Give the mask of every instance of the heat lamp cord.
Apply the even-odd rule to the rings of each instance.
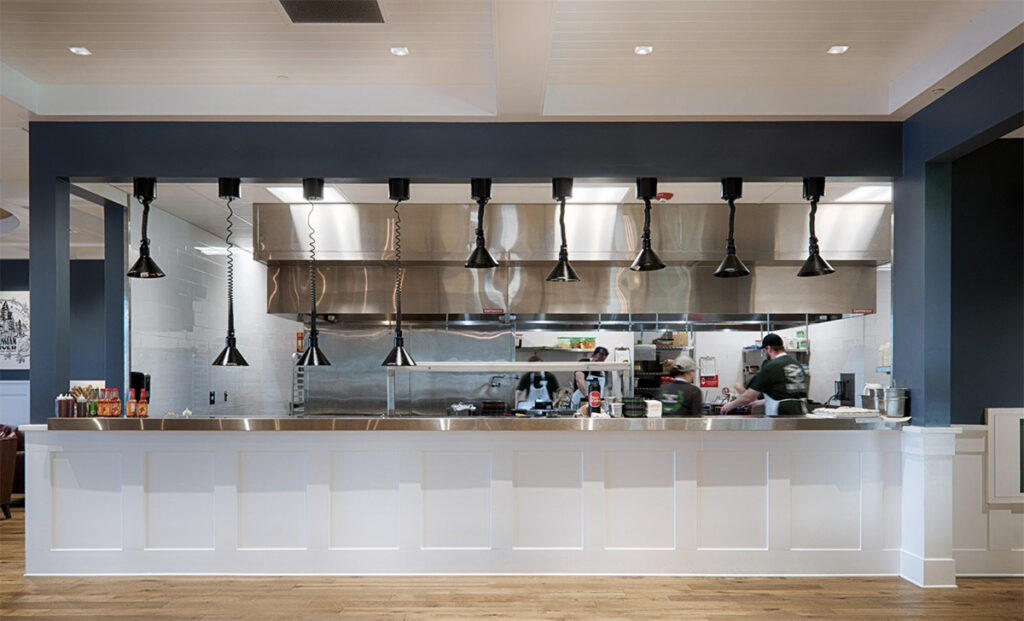
[[[316,283],[316,273],[315,268],[316,254],[315,231],[311,219],[314,207],[313,203],[309,201],[309,209],[307,213],[307,226],[309,230],[308,234],[310,250],[310,259],[309,272],[311,303],[311,309],[315,309],[316,295],[315,287]]]
[[[233,304],[233,244],[231,240],[233,232],[233,209],[231,205],[233,198],[228,198],[226,204],[228,212],[226,220],[227,223],[225,240],[227,244],[227,288],[229,304]]]
[[[818,240],[815,234],[815,218],[818,202],[818,198],[814,197],[810,202],[809,229],[810,236],[809,243],[809,249],[812,254],[818,251]]]
[[[394,234],[394,238],[395,260],[394,264],[395,280],[395,295],[396,325],[400,326],[401,316],[401,302],[402,280],[401,255],[401,220],[399,208],[402,201],[400,200],[395,203],[393,210],[395,215]]]

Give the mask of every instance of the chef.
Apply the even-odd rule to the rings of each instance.
[[[588,386],[592,380],[597,379],[603,400],[609,396],[606,390],[606,378],[603,372],[599,371],[576,371],[574,375],[574,380],[575,390],[572,396],[571,407],[575,410],[579,409],[581,403],[586,400],[588,392]],[[585,358],[580,362],[604,362],[607,358],[610,352],[604,347],[598,345],[593,351],[589,359]]]
[[[700,416],[703,408],[703,394],[700,388],[693,385],[696,369],[696,362],[688,356],[681,356],[674,361],[669,370],[670,381],[662,385],[659,392],[659,399],[663,404],[663,416]]]
[[[538,370],[523,374],[516,388],[516,396],[517,406],[522,409],[535,409],[538,402],[553,403],[553,398],[559,387],[556,377],[552,373]],[[532,363],[544,361],[538,356],[533,354],[528,361]]]
[[[808,378],[803,366],[786,353],[782,338],[772,332],[763,337],[761,347],[768,359],[746,389],[736,400],[726,404],[721,408],[721,413],[725,414],[739,406],[753,403],[763,395],[764,400],[765,416],[779,416],[802,415],[807,413],[806,402],[808,390]]]

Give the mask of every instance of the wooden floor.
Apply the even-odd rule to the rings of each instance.
[[[275,578],[220,578],[198,577],[134,578],[24,578],[24,510],[15,508],[13,519],[0,521],[0,618],[183,620],[274,619],[314,620],[325,619],[439,620],[516,619],[646,619],[727,620],[826,619],[830,620],[925,619],[929,621],[1024,620],[1024,579],[960,579],[958,589],[923,590],[897,578],[758,578],[736,579],[706,578],[530,577],[330,578],[297,577]]]

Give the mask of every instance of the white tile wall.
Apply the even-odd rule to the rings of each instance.
[[[210,365],[224,345],[227,317],[226,258],[222,256],[205,256],[194,249],[198,246],[224,246],[223,240],[155,207],[151,209],[149,233],[153,258],[168,276],[157,280],[131,280],[131,369],[152,375],[151,416],[161,416],[167,411],[181,412],[186,406],[197,415],[277,416],[286,414],[290,392],[292,361],[296,334],[303,326],[296,321],[266,313],[266,266],[253,260],[251,254],[236,248],[234,256],[235,275],[234,312],[238,348],[249,363],[249,367],[214,367]],[[133,203],[130,224],[132,244],[129,262],[136,260],[141,221],[141,207]],[[209,392],[216,391],[216,405],[208,404]],[[228,402],[222,401],[227,390]]]

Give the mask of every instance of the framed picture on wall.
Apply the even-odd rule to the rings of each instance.
[[[30,369],[30,336],[29,291],[0,291],[0,369]]]

